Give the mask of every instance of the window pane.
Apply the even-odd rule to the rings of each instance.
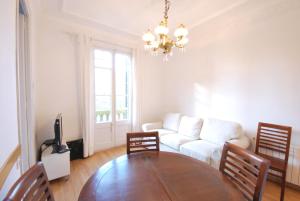
[[[94,52],[94,64],[96,67],[111,68],[112,68],[112,54],[111,52],[97,49],[95,49]]]
[[[125,54],[116,54],[115,59],[115,66],[116,76],[116,95],[128,95],[129,91],[130,70],[131,64],[131,60],[129,56]]]
[[[112,109],[111,103],[112,101],[111,96],[96,96],[95,106],[96,108],[96,123],[107,122],[111,121],[111,107]]]
[[[98,95],[111,95],[112,93],[112,74],[111,69],[107,69],[95,68],[95,94]]]
[[[129,118],[129,101],[128,96],[116,96],[116,120],[128,120]]]
[[[116,86],[116,120],[128,120],[129,118],[129,109],[130,81],[130,79],[131,59],[129,55],[117,53],[115,56],[115,66]]]

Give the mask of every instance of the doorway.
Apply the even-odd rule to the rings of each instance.
[[[108,148],[126,143],[126,133],[132,130],[132,55],[130,51],[116,48],[110,48],[94,47],[92,53],[92,61],[94,72],[93,80],[94,78],[94,120],[95,124],[94,131],[95,133],[94,138],[95,142],[94,146],[96,151],[99,150]]]

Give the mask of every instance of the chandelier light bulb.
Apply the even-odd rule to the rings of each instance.
[[[142,39],[143,37],[143,41],[148,42],[148,43],[154,41],[155,39],[155,37],[149,29],[143,36]]]
[[[184,37],[182,38],[176,42],[176,46],[177,45],[181,47],[181,46],[185,46],[188,42],[188,38]]]
[[[155,33],[158,35],[167,35],[169,31],[168,27],[166,27],[166,25],[162,22],[161,21],[160,25],[155,28]]]
[[[185,37],[188,35],[188,31],[182,23],[176,30],[175,29],[174,35],[176,38]]]

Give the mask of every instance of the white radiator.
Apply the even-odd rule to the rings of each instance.
[[[287,171],[286,180],[287,182],[300,187],[300,147],[291,145],[290,147],[290,151],[288,163],[288,167]],[[284,154],[273,151],[260,148],[260,151],[265,154],[270,155],[275,157],[284,158]],[[277,173],[271,170],[275,175]]]
[[[300,147],[291,145],[290,149],[290,153],[289,157],[287,175],[286,180],[287,182],[295,185],[300,186]]]

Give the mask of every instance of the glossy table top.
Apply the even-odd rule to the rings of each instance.
[[[171,201],[200,201],[237,201],[244,200],[243,195],[232,185],[230,181],[217,170],[211,167],[205,163],[195,159],[179,154],[168,152],[141,152],[136,154],[125,155],[109,162],[103,166],[87,181],[82,190],[79,197],[79,201]]]

